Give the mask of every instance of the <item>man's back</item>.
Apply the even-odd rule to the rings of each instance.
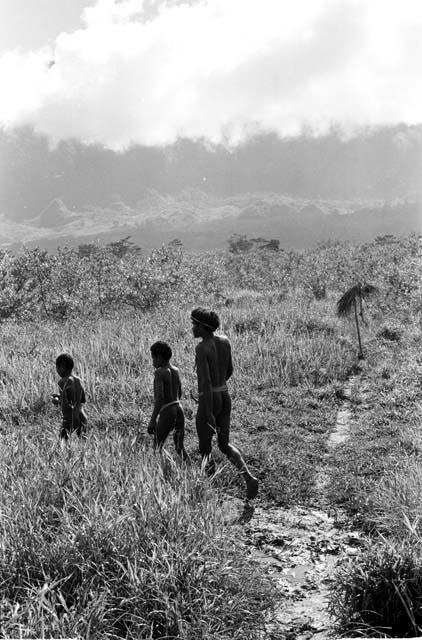
[[[214,335],[198,344],[196,352],[197,361],[198,381],[200,387],[208,382],[203,374],[204,370],[204,364],[206,364],[205,370],[208,369],[209,379],[212,387],[216,388],[224,385],[231,375],[233,371],[231,353],[231,346],[229,340],[224,336],[216,336]]]
[[[219,316],[215,312],[202,308],[196,308],[191,312],[192,331],[194,338],[201,338],[201,342],[196,346],[196,366],[198,381],[198,408],[196,418],[196,426],[198,435],[200,452],[202,456],[205,471],[211,475],[215,473],[215,463],[212,457],[212,437],[217,434],[219,448],[242,474],[246,482],[248,499],[254,498],[258,490],[258,481],[250,472],[239,450],[229,442],[230,434],[231,400],[226,383],[233,373],[230,341],[224,336],[216,336],[215,332],[220,326]]]

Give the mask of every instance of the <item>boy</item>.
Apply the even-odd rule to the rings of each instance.
[[[211,455],[213,434],[217,434],[218,444],[221,451],[240,472],[246,482],[247,494],[247,499],[252,499],[256,497],[258,490],[258,481],[250,472],[239,450],[229,443],[231,407],[231,400],[227,386],[227,381],[233,373],[233,368],[230,341],[224,336],[215,336],[214,333],[220,325],[219,317],[215,312],[200,308],[196,308],[191,312],[192,329],[194,338],[201,338],[201,342],[196,346],[196,365],[199,397],[196,424],[200,452],[205,463],[207,471],[212,474],[215,472],[215,463]]]
[[[169,363],[172,356],[172,350],[166,342],[158,341],[151,346],[151,353],[153,365],[155,369],[154,382],[154,407],[148,429],[148,434],[154,434],[154,448],[161,450],[170,432],[174,429],[173,438],[176,451],[183,461],[188,461],[189,457],[184,447],[184,426],[185,422],[184,413],[180,401],[182,393],[180,377],[178,369]]]
[[[87,417],[81,405],[86,402],[85,393],[81,383],[80,378],[72,374],[74,363],[73,359],[68,353],[61,353],[56,360],[56,370],[61,379],[57,382],[60,389],[60,394],[53,394],[52,402],[55,406],[60,404],[63,417],[62,427],[60,431],[60,439],[67,441],[71,433],[75,430],[79,438],[85,430],[87,422]]]

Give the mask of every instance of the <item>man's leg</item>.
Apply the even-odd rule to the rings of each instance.
[[[218,445],[220,449],[227,457],[234,466],[239,470],[245,481],[247,489],[247,498],[252,499],[256,497],[258,490],[258,480],[250,472],[239,450],[233,445],[229,443],[230,432],[231,398],[227,392],[220,392],[221,398],[221,411],[216,418],[218,439]]]
[[[205,408],[201,399],[199,401],[196,417],[196,424],[199,446],[199,450],[201,454],[204,467],[207,475],[213,475],[215,472],[215,463],[212,457],[211,450],[212,452],[212,442],[213,430],[208,423],[206,416]]]

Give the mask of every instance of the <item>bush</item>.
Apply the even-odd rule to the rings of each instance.
[[[381,338],[385,340],[398,342],[402,338],[403,332],[400,328],[395,327],[383,326],[377,333],[377,337]]]
[[[331,586],[330,611],[342,633],[351,632],[358,634],[400,637],[420,636],[422,628],[422,548],[409,540],[401,542],[388,542],[383,540],[377,543],[369,543],[367,548],[356,558],[349,559],[337,572]]]

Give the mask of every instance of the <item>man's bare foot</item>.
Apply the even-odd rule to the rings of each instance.
[[[255,498],[258,492],[258,490],[259,484],[257,479],[253,477],[251,477],[251,478],[247,480],[247,499],[250,500]]]

